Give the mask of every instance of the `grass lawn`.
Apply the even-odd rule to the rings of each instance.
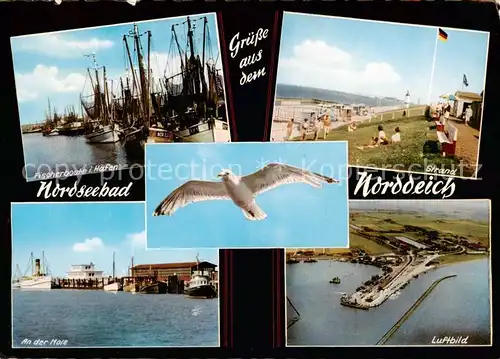
[[[376,242],[360,236],[353,232],[349,233],[350,248],[356,247],[355,248],[363,249],[366,253],[371,254],[382,254],[392,252],[393,250],[392,248],[383,246],[377,243]]]
[[[458,263],[467,261],[476,260],[487,258],[488,254],[486,253],[484,254],[466,254],[446,255],[444,256],[439,258],[439,261],[440,265],[444,265]]]
[[[412,225],[426,228],[436,230],[442,233],[447,233],[464,237],[470,240],[477,241],[488,247],[490,242],[489,233],[489,226],[487,222],[483,222],[465,219],[445,218],[432,216],[424,214],[418,215],[411,213],[384,211],[379,212],[355,213],[351,214],[351,223],[360,226],[367,226],[380,231],[395,229],[396,230],[400,229],[404,225]],[[418,235],[413,233],[405,233],[412,239],[419,241]],[[383,220],[390,219],[396,223],[388,223]],[[355,220],[352,221],[353,214]]]
[[[439,152],[439,145],[435,130],[430,128],[433,122],[428,122],[424,116],[405,118],[397,117],[393,119],[390,118],[382,121],[372,120],[370,124],[366,121],[359,124],[357,130],[353,132],[347,132],[347,126],[343,126],[331,131],[325,140],[334,141],[347,140],[349,145],[349,165],[386,169],[405,170],[412,172],[425,172],[425,167],[431,164],[444,169],[453,169],[458,167],[459,159],[452,157],[443,158]],[[401,129],[401,143],[369,148],[358,149],[358,146],[364,146],[369,144],[372,137],[377,136],[379,123],[383,126],[387,136],[391,137],[396,127]],[[427,142],[433,148],[424,155],[424,147]],[[473,176],[472,172],[464,168],[463,176]]]

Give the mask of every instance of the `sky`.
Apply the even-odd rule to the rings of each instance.
[[[103,270],[106,275],[112,275],[113,252],[115,252],[116,275],[127,275],[133,255],[134,265],[143,264],[185,262],[196,261],[196,254],[201,259],[218,265],[218,251],[214,249],[186,250],[145,250],[146,243],[144,219],[144,203],[111,203],[50,203],[12,204],[13,274],[18,264],[22,273],[26,275],[31,251],[36,258],[41,258],[43,251],[52,275],[61,277],[65,276],[71,265],[82,264],[93,262],[98,270]]]
[[[133,29],[133,23],[124,24],[59,32],[31,35],[11,38],[11,42],[21,125],[43,121],[49,98],[52,106],[62,112],[67,105],[74,105],[76,110],[80,112],[79,93],[89,94],[91,87],[87,74],[87,68],[94,68],[92,59],[83,55],[95,53],[98,66],[105,66],[108,78],[117,92],[119,88],[119,78],[126,75],[129,67],[122,36]],[[149,30],[152,34],[151,57],[151,65],[153,76],[157,79],[165,73],[168,77],[181,71],[177,49],[173,48],[171,26],[175,24],[185,22],[186,16],[166,19],[137,22],[139,33],[143,33]],[[221,62],[215,13],[207,14],[211,47],[207,43],[206,58],[215,61],[217,68],[221,68]],[[195,21],[195,47],[201,52],[203,36],[203,21]],[[180,25],[176,29],[181,48],[186,48],[187,39],[185,25]],[[132,39],[129,37],[129,47],[136,67],[137,62]],[[142,35],[141,40],[144,53],[147,54],[147,37]],[[200,19],[204,14],[191,15],[192,20]],[[144,61],[147,65],[147,55]]]
[[[277,83],[317,88],[378,97],[393,97],[404,100],[408,89],[413,103],[427,103],[432,64],[438,28],[329,17],[285,13],[283,22],[279,58]],[[464,91],[479,93],[484,90],[487,52],[489,39],[487,32],[479,32],[442,28],[448,35],[448,41],[438,43],[431,93],[432,103],[441,95],[451,92],[461,91],[463,74],[466,75],[469,85]]]
[[[146,146],[146,207],[147,248],[183,247],[258,248],[293,247],[346,247],[348,238],[347,146],[346,142],[325,142],[315,143],[208,143],[204,144],[186,143]],[[283,185],[257,196],[256,202],[267,215],[266,219],[259,221],[247,220],[240,209],[230,201],[210,201],[193,203],[179,209],[171,216],[152,216],[157,205],[176,188],[191,179],[217,181],[216,175],[224,168],[231,169],[235,175],[245,175],[253,173],[269,162],[277,162],[299,167],[341,180],[340,184],[324,184],[320,189],[301,183]]]

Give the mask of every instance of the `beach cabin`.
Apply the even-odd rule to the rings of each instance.
[[[452,115],[458,118],[462,116],[466,109],[468,105],[472,105],[471,106],[473,113],[471,120],[473,122],[479,122],[482,110],[482,94],[478,94],[470,92],[457,91],[455,94],[456,101],[455,99],[452,110]]]

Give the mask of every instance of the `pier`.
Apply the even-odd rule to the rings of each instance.
[[[392,336],[402,325],[414,312],[418,307],[428,296],[437,286],[440,283],[444,280],[449,278],[456,277],[456,275],[450,275],[434,281],[431,285],[405,313],[387,333],[378,341],[376,345],[379,346],[384,345]]]

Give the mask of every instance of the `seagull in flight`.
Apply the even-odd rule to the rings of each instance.
[[[254,173],[241,177],[233,174],[231,170],[225,169],[216,176],[222,180],[217,182],[211,181],[191,180],[178,187],[161,202],[154,211],[153,216],[166,215],[171,215],[178,209],[194,202],[214,200],[232,200],[235,205],[241,208],[245,217],[249,220],[263,220],[268,216],[256,203],[256,196],[284,184],[297,183],[305,183],[319,189],[323,183],[339,183],[338,180],[289,165],[277,163],[270,163]]]

